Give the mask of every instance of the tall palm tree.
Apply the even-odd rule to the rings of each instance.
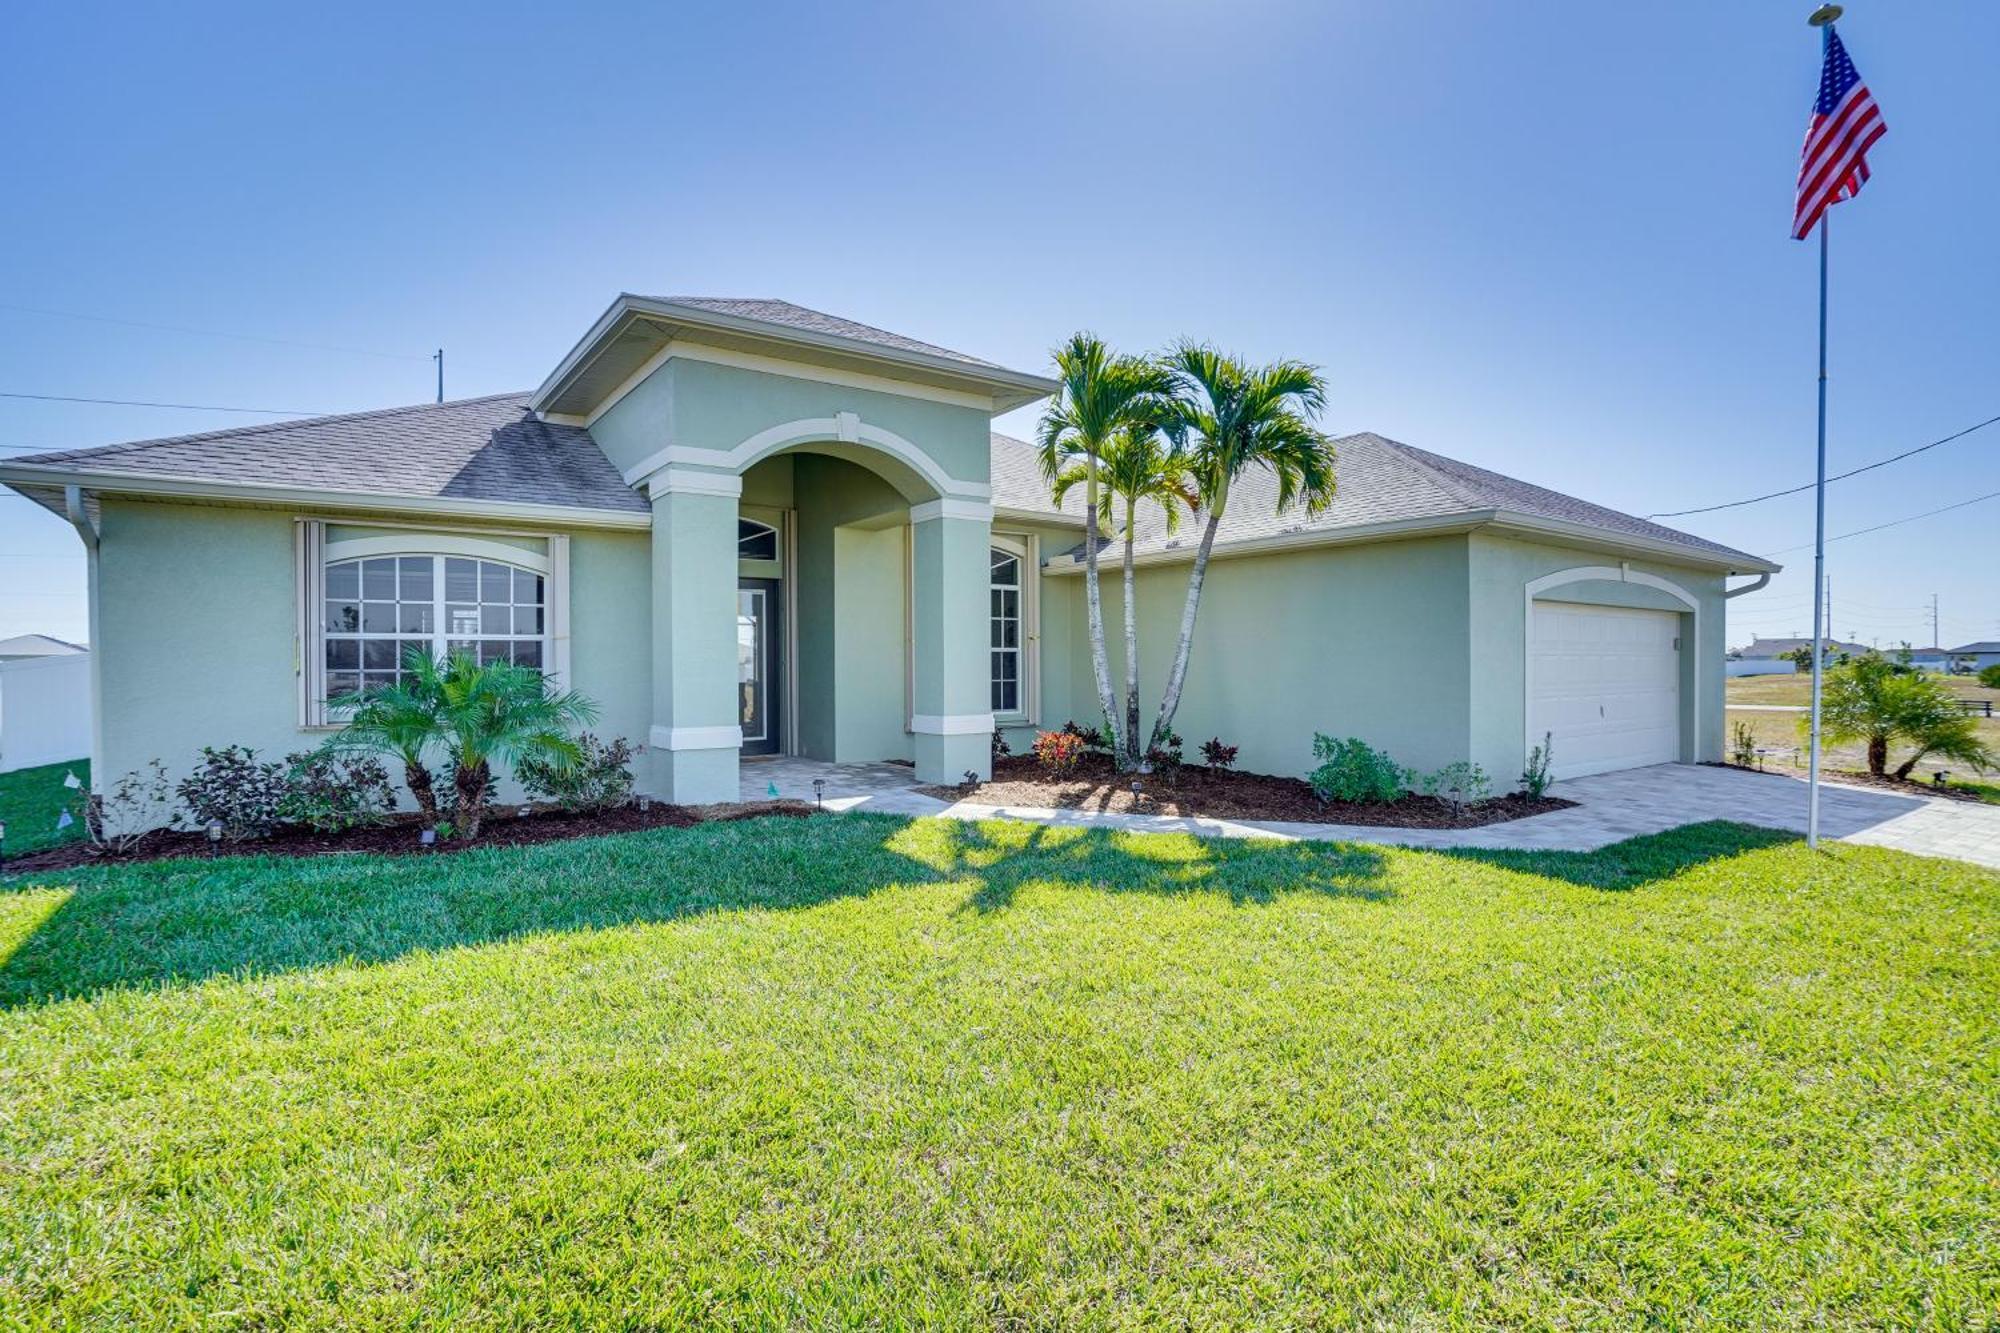
[[[1141,506],[1151,501],[1162,509],[1166,533],[1177,532],[1183,508],[1192,512],[1200,503],[1184,456],[1164,440],[1156,424],[1129,425],[1108,443],[1097,468],[1099,522],[1117,530],[1116,502],[1123,501],[1122,545],[1125,669],[1124,747],[1117,751],[1120,768],[1145,768],[1145,755],[1140,743],[1141,731],[1134,558],[1136,520]],[[1058,506],[1069,491],[1089,481],[1091,474],[1080,464],[1066,469],[1055,481],[1053,491]]]
[[[1052,486],[1065,472],[1080,468],[1086,503],[1085,584],[1093,671],[1114,754],[1123,755],[1127,747],[1112,686],[1105,644],[1099,578],[1101,457],[1126,430],[1157,420],[1172,382],[1164,367],[1145,358],[1115,354],[1094,334],[1079,332],[1053,353],[1061,386],[1041,419],[1037,441],[1042,472]]]
[[[1332,442],[1313,425],[1325,402],[1325,382],[1314,367],[1291,360],[1251,368],[1205,345],[1182,343],[1167,354],[1164,362],[1174,386],[1164,429],[1185,456],[1200,498],[1205,521],[1191,572],[1177,646],[1149,744],[1160,747],[1170,735],[1186,678],[1194,630],[1213,544],[1236,481],[1250,468],[1267,468],[1277,479],[1276,508],[1281,512],[1297,502],[1311,515],[1324,511],[1335,495],[1335,454]]]

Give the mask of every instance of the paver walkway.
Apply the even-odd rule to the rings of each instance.
[[[813,800],[812,779],[825,783],[821,794],[828,808],[968,819],[1004,818],[1158,832],[1189,832],[1207,836],[1334,840],[1433,848],[1450,846],[1587,851],[1628,838],[1709,820],[1730,820],[1803,833],[1806,825],[1806,784],[1788,775],[1679,764],[1655,766],[1563,782],[1553,792],[1579,804],[1569,809],[1475,829],[1438,830],[1292,822],[1207,819],[993,806],[963,801],[950,804],[910,789],[912,770],[893,764],[833,765],[795,758],[743,762],[744,799],[765,799],[773,782],[783,796]],[[1822,832],[1826,837],[1960,859],[2000,869],[2000,807],[1828,783],[1821,790]]]

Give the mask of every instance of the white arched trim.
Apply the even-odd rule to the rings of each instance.
[[[625,481],[636,486],[663,468],[678,464],[727,469],[737,475],[767,456],[795,446],[813,443],[864,444],[903,462],[925,480],[940,497],[986,500],[991,496],[989,485],[951,478],[928,453],[895,432],[862,421],[855,412],[841,412],[829,417],[804,418],[776,425],[756,433],[727,450],[671,445],[624,471]]]
[[[503,542],[460,534],[433,533],[413,530],[402,534],[361,537],[325,542],[324,559],[329,563],[382,555],[458,555],[504,563],[545,575],[551,573],[551,563],[547,555]]]
[[[1663,577],[1633,569],[1622,562],[1618,565],[1577,566],[1533,579],[1525,585],[1523,635],[1524,670],[1523,683],[1523,757],[1539,740],[1531,734],[1534,650],[1534,604],[1538,593],[1581,582],[1602,581],[1636,584],[1662,591],[1683,605],[1692,619],[1692,632],[1683,638],[1683,660],[1693,664],[1689,719],[1690,733],[1684,740],[1683,751],[1690,761],[1698,761],[1701,730],[1699,645],[1701,641],[1700,602],[1683,587]]]

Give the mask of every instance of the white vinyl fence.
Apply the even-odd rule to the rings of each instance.
[[[1762,659],[1725,659],[1726,676],[1731,677],[1778,674],[1796,674],[1798,669],[1795,664],[1786,660]]]
[[[81,653],[0,662],[0,772],[86,758],[90,756],[92,733],[89,654]]]

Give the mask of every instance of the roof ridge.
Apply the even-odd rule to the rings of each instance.
[[[403,405],[344,413],[323,414],[184,434],[70,449],[50,450],[11,459],[10,463],[64,462],[108,456],[133,450],[233,438],[252,437],[273,431],[294,429],[336,422],[360,421],[431,409],[463,407],[510,398],[527,399],[528,391],[514,391],[446,401]]]

